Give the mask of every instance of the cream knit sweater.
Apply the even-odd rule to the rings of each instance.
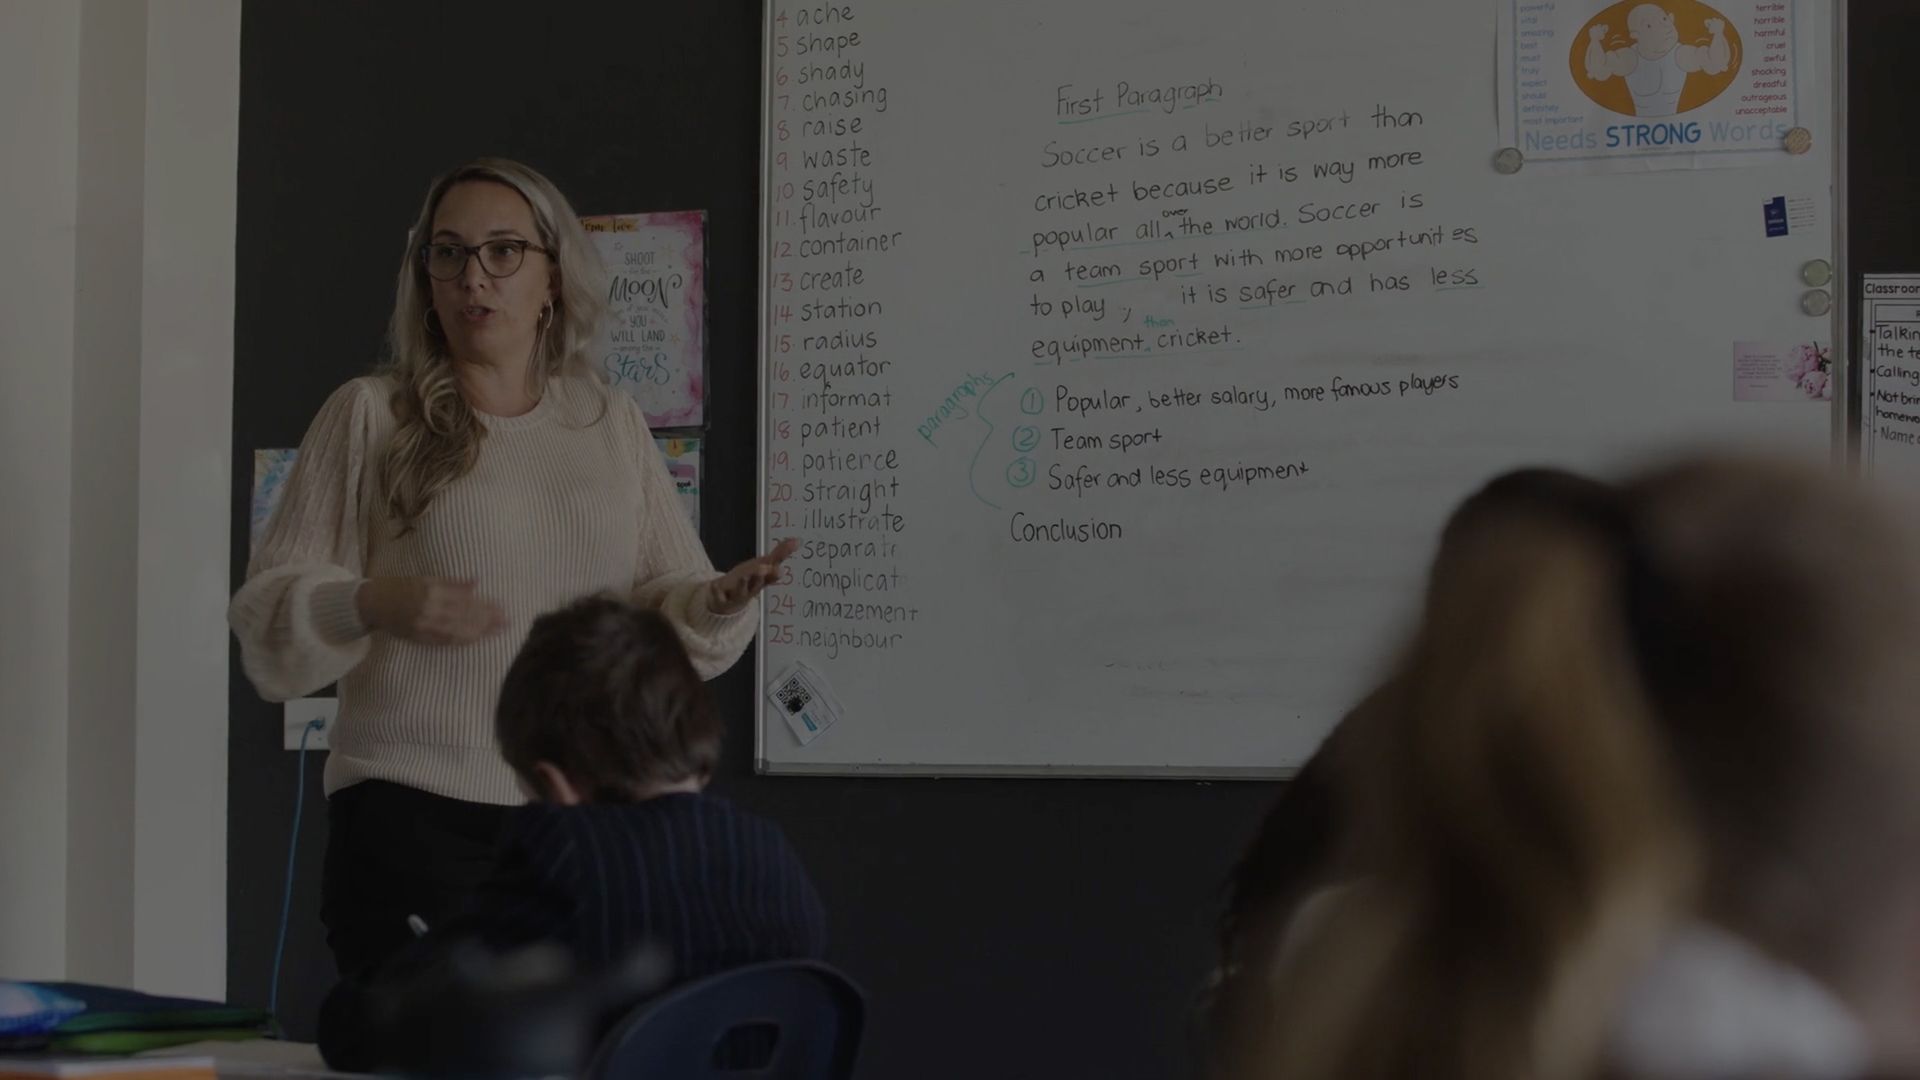
[[[635,401],[585,377],[554,379],[533,411],[516,418],[481,417],[487,429],[475,469],[436,494],[414,531],[402,538],[386,513],[380,466],[395,425],[385,378],[364,376],[332,394],[305,436],[279,504],[228,615],[242,646],[243,667],[262,696],[274,701],[300,697],[338,681],[340,706],[325,774],[328,794],[367,778],[386,780],[469,801],[511,805],[524,799],[494,742],[493,713],[501,681],[535,617],[587,594],[615,589],[661,610],[680,633],[698,670],[709,679],[737,661],[759,625],[757,604],[728,617],[709,610],[709,583],[717,576],[677,498],[674,487]],[[367,631],[356,612],[355,593],[362,580],[390,576],[469,578],[507,614],[506,631],[479,643],[455,647],[423,646]]]

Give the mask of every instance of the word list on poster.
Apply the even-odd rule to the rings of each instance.
[[[1516,4],[1515,52],[1514,56],[1518,110],[1524,116],[1555,126],[1578,123],[1580,116],[1563,115],[1562,107],[1554,102],[1548,73],[1563,51],[1557,40],[1557,33],[1552,26],[1558,0],[1524,0]]]
[[[886,415],[894,400],[894,364],[885,307],[874,294],[908,236],[889,226],[888,193],[874,176],[880,163],[872,146],[887,124],[887,89],[869,58],[873,50],[861,3],[797,4],[775,0],[770,122],[771,244],[768,259],[767,503],[770,537],[795,537],[802,544],[781,582],[767,594],[766,645],[804,648],[830,660],[855,650],[896,648],[922,616],[901,566],[912,523],[900,507],[907,479]]]

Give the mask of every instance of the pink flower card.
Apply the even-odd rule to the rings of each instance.
[[[1813,342],[1782,345],[1736,341],[1733,353],[1735,401],[1831,401],[1831,348]]]

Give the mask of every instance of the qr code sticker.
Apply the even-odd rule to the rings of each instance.
[[[775,692],[778,701],[788,714],[798,714],[812,702],[813,696],[798,674],[789,677]]]

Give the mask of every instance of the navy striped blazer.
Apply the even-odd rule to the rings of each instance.
[[[408,1034],[378,1032],[367,1007],[369,996],[443,966],[451,948],[467,942],[501,952],[541,942],[561,945],[584,976],[624,962],[645,946],[663,950],[671,958],[673,982],[687,981],[739,966],[781,959],[822,957],[826,947],[823,906],[797,855],[776,826],[719,798],[702,794],[671,794],[632,803],[532,804],[511,812],[494,870],[459,914],[385,965],[342,981],[328,996],[320,1017],[319,1048],[334,1069],[364,1071],[392,1060],[391,1040]]]

